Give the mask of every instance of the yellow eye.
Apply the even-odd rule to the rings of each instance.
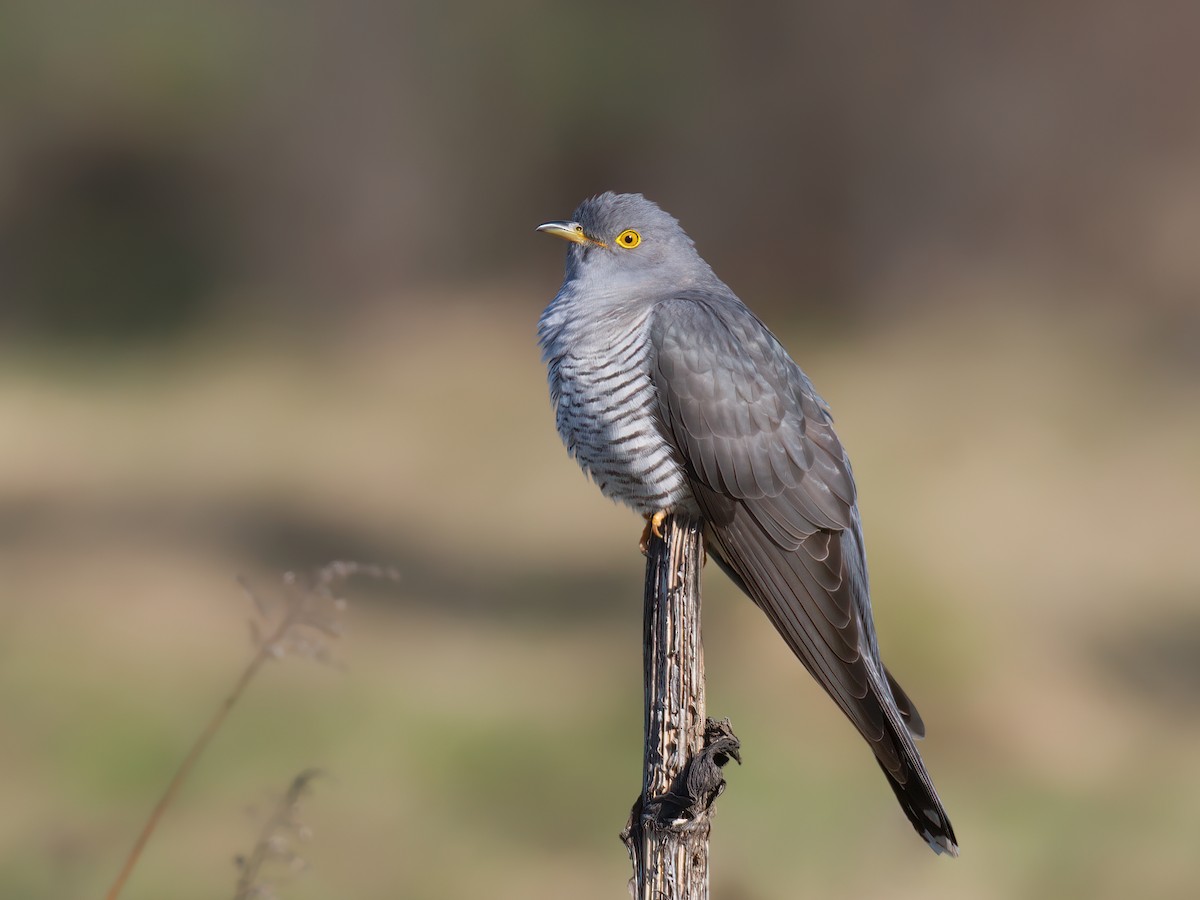
[[[636,230],[628,229],[618,235],[616,242],[618,246],[627,249],[632,249],[638,246],[641,241],[641,236]]]

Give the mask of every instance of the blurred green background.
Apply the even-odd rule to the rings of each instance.
[[[532,232],[601,189],[642,191],[681,218],[709,262],[775,329],[832,405],[859,478],[882,648],[930,727],[923,750],[962,841],[959,861],[934,858],[911,832],[866,749],[753,607],[709,567],[705,616],[711,714],[731,717],[745,748],[717,812],[712,850],[713,897],[1192,898],[1200,872],[1200,251],[1200,6],[1182,3],[662,3],[82,2],[0,4],[0,897],[100,897],[167,779],[249,655],[239,571],[269,594],[282,572],[345,557],[399,566],[401,584],[352,588],[340,671],[288,658],[259,676],[155,835],[124,897],[228,897],[260,820],[251,815],[305,766],[326,768],[305,810],[309,870],[278,889],[285,898],[623,897],[629,865],[617,838],[640,782],[640,520],[603,500],[565,456],[553,428],[533,324],[559,283],[563,247]]]

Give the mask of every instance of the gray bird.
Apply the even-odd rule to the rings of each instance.
[[[569,452],[605,494],[643,514],[656,530],[667,513],[682,512],[703,519],[706,551],[766,615],[802,663],[866,739],[911,824],[936,852],[958,855],[955,834],[914,743],[925,727],[912,702],[882,664],[872,619],[863,539],[851,465],[833,429],[829,408],[772,333],[713,272],[675,219],[641,195],[606,193],[581,203],[570,221],[544,223],[538,230],[569,241],[563,285],[539,319],[538,332],[559,432]]]

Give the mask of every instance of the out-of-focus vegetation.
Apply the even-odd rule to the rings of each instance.
[[[167,779],[247,654],[238,571],[259,579],[343,557],[397,565],[404,581],[352,594],[342,672],[286,660],[256,681],[150,843],[125,896],[226,897],[260,821],[242,813],[309,765],[329,772],[306,803],[311,871],[279,889],[286,897],[612,897],[630,871],[617,837],[637,789],[640,760],[640,520],[602,500],[566,457],[553,430],[532,324],[558,284],[562,248],[531,232],[599,189],[642,190],[679,216],[715,268],[772,324],[833,406],[859,476],[882,648],[929,724],[923,749],[963,843],[959,861],[936,860],[910,831],[865,749],[750,604],[710,569],[705,608],[711,712],[732,717],[745,751],[716,814],[714,897],[1191,897],[1198,875],[1200,721],[1200,133],[1195,11],[1188,5],[924,4],[856,12],[848,4],[628,7],[567,4],[86,4],[8,4],[0,28],[0,499],[0,897],[99,896]]]

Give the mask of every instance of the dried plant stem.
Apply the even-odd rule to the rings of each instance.
[[[297,619],[300,610],[294,606],[289,608],[276,629],[264,640],[230,692],[197,739],[174,775],[146,822],[119,874],[106,895],[106,900],[117,900],[150,837],[157,827],[162,816],[191,772],[200,756],[222,725],[250,682],[264,663],[277,654],[277,648]]]
[[[271,859],[281,855],[275,843],[285,832],[297,830],[296,811],[312,780],[324,773],[317,769],[313,768],[302,771],[292,781],[271,815],[263,825],[251,854],[237,861],[242,872],[237,883],[233,900],[248,900],[253,897],[273,897],[274,893],[268,889],[264,894],[264,886],[259,880],[262,871]],[[293,863],[299,859],[293,851],[288,857]]]

